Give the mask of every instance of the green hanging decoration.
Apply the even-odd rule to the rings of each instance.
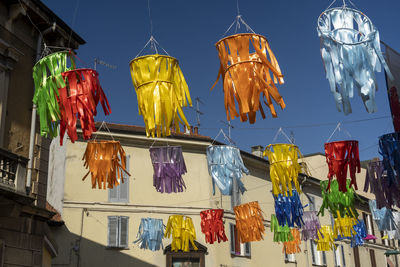
[[[283,226],[279,225],[277,218],[275,214],[271,214],[271,223],[270,221],[271,232],[274,232],[273,242],[285,242],[292,241],[295,239],[294,238],[291,232],[290,227],[286,224]]]
[[[322,204],[318,215],[320,214],[324,217],[324,210],[327,208],[334,218],[338,218],[338,213],[342,217],[358,218],[358,214],[354,206],[354,201],[355,193],[354,189],[350,186],[351,180],[348,178],[346,182],[347,192],[339,191],[339,185],[337,180],[332,180],[329,190],[327,190],[329,182],[329,180],[321,181],[320,185],[322,192],[323,203]]]
[[[44,57],[37,62],[33,68],[33,78],[35,86],[35,91],[33,101],[33,103],[37,105],[37,113],[39,114],[40,122],[40,135],[52,138],[58,136],[58,130],[57,130],[60,118],[60,112],[58,100],[58,89],[66,86],[66,85],[61,74],[66,71],[75,69],[75,63],[72,51],[63,51],[61,52],[56,52]],[[67,67],[67,60],[69,59],[71,63],[71,67]]]

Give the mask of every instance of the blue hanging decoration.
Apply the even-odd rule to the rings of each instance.
[[[393,80],[393,77],[383,57],[380,47],[380,42],[379,33],[369,18],[364,14],[357,10],[345,6],[337,7],[326,10],[319,16],[317,29],[321,45],[321,53],[330,87],[335,99],[337,109],[346,115],[352,112],[349,98],[353,97],[353,92],[354,88],[358,88],[358,93],[361,97],[368,113],[376,112],[375,95],[377,87],[375,72],[381,72],[381,64],[384,67],[389,79]]]
[[[358,220],[357,224],[356,225],[355,224],[353,228],[356,233],[356,234],[352,236],[351,243],[351,247],[362,246],[364,243],[364,239],[367,235],[367,233],[365,224],[363,220]]]
[[[162,240],[164,237],[164,229],[165,227],[162,219],[148,218],[142,218],[137,235],[137,240],[133,243],[139,243],[140,249],[148,249],[153,251],[157,251],[163,248]]]
[[[380,231],[387,231],[394,230],[397,228],[396,227],[391,209],[387,209],[386,207],[380,208],[382,209],[377,209],[376,202],[376,200],[369,200],[369,205],[371,213],[373,218],[377,224]]]
[[[211,175],[213,184],[213,194],[215,194],[215,184],[217,185],[223,195],[231,195],[232,191],[232,179],[236,179],[238,187],[242,194],[246,191],[245,187],[241,180],[243,173],[249,174],[249,170],[245,166],[241,157],[239,149],[235,147],[223,145],[219,146],[212,145],[207,148],[207,158],[209,174]]]
[[[400,133],[391,133],[380,136],[379,141],[379,152],[383,158],[382,163],[383,161],[384,171],[386,171],[389,182],[389,187],[393,184],[399,187],[400,163]]]
[[[274,197],[275,201],[275,212],[279,225],[282,226],[288,224],[289,227],[295,227],[296,224],[300,229],[304,223],[303,218],[303,209],[298,192],[296,190],[292,190],[292,196],[289,195],[287,196],[280,194]]]

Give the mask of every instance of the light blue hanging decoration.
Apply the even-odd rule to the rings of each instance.
[[[153,251],[157,251],[163,248],[162,240],[164,237],[164,231],[165,227],[162,219],[148,218],[142,218],[137,235],[137,240],[133,242],[139,244],[140,249],[148,249]]]
[[[207,148],[207,158],[209,174],[211,175],[213,184],[213,194],[215,194],[215,184],[217,185],[223,195],[232,195],[232,179],[236,179],[238,187],[242,194],[246,191],[245,187],[241,180],[243,173],[249,174],[249,170],[245,166],[241,157],[240,152],[238,148],[232,146],[222,145],[212,145]]]
[[[280,194],[274,198],[275,202],[275,212],[278,222],[280,226],[284,226],[286,223],[290,227],[295,227],[296,224],[300,229],[304,225],[303,216],[303,209],[298,192],[296,190],[292,190],[292,196],[284,196]]]
[[[371,213],[373,218],[377,224],[380,231],[388,231],[395,230],[397,229],[391,209],[384,207],[380,209],[377,209],[376,202],[376,200],[369,200],[369,205]]]
[[[358,220],[357,224],[356,225],[355,224],[353,228],[356,233],[356,234],[352,236],[351,243],[351,247],[362,246],[364,243],[364,239],[367,235],[367,233],[365,224],[363,220]]]
[[[366,108],[367,112],[371,113],[376,112],[375,95],[377,87],[375,72],[381,72],[381,64],[385,68],[388,78],[392,80],[394,79],[386,63],[381,51],[379,33],[369,18],[364,14],[358,10],[347,7],[344,0],[344,7],[337,7],[328,9],[319,16],[317,29],[321,45],[321,55],[325,66],[326,76],[329,82],[331,90],[334,96],[337,107],[340,112],[342,108],[345,115],[350,114],[352,111],[349,99],[353,97],[353,90],[357,88]]]

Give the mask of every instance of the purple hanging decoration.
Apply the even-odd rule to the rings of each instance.
[[[304,211],[303,215],[303,219],[304,223],[302,230],[302,239],[305,240],[314,240],[318,239],[318,231],[319,233],[321,227],[319,219],[317,216],[316,211]]]
[[[153,180],[153,184],[157,191],[162,193],[181,192],[186,188],[185,184],[183,180],[182,175],[187,172],[182,150],[180,146],[169,146],[165,147],[152,147],[149,149],[154,171]]]
[[[367,236],[366,228],[365,224],[363,220],[358,220],[357,224],[356,225],[355,224],[353,228],[356,233],[356,234],[352,236],[351,243],[351,247],[361,246],[364,244],[364,240]]]

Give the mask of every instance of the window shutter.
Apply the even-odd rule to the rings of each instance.
[[[231,224],[229,224],[230,228],[230,252],[231,254],[235,255],[235,233],[234,224],[229,223]]]
[[[120,216],[119,219],[119,230],[120,228],[119,235],[119,247],[126,248],[128,247],[128,227],[129,217],[125,216]]]
[[[123,173],[123,177],[124,183],[121,182],[119,186],[117,187],[119,190],[119,200],[118,202],[128,203],[129,201],[129,176],[125,173]],[[130,161],[130,157],[128,154],[126,157],[126,169],[128,173],[130,173],[129,166]]]
[[[309,197],[310,203],[309,202],[310,211],[315,211],[315,197],[311,196]]]
[[[245,243],[245,256],[246,256],[250,257],[251,255],[251,243],[249,242],[247,243]]]
[[[342,259],[343,264],[341,265],[344,267],[346,266],[346,262],[345,258],[344,247],[345,246],[341,245],[341,249]]]
[[[326,252],[324,251],[322,251],[322,264],[326,266],[327,264],[326,256]]]
[[[317,264],[316,259],[315,251],[314,242],[313,240],[310,240],[310,244],[312,259],[312,264]]]
[[[117,247],[118,245],[118,217],[116,216],[108,216],[108,247]]]
[[[109,202],[118,202],[118,187],[114,187],[111,189],[109,189],[109,193],[108,196]]]

